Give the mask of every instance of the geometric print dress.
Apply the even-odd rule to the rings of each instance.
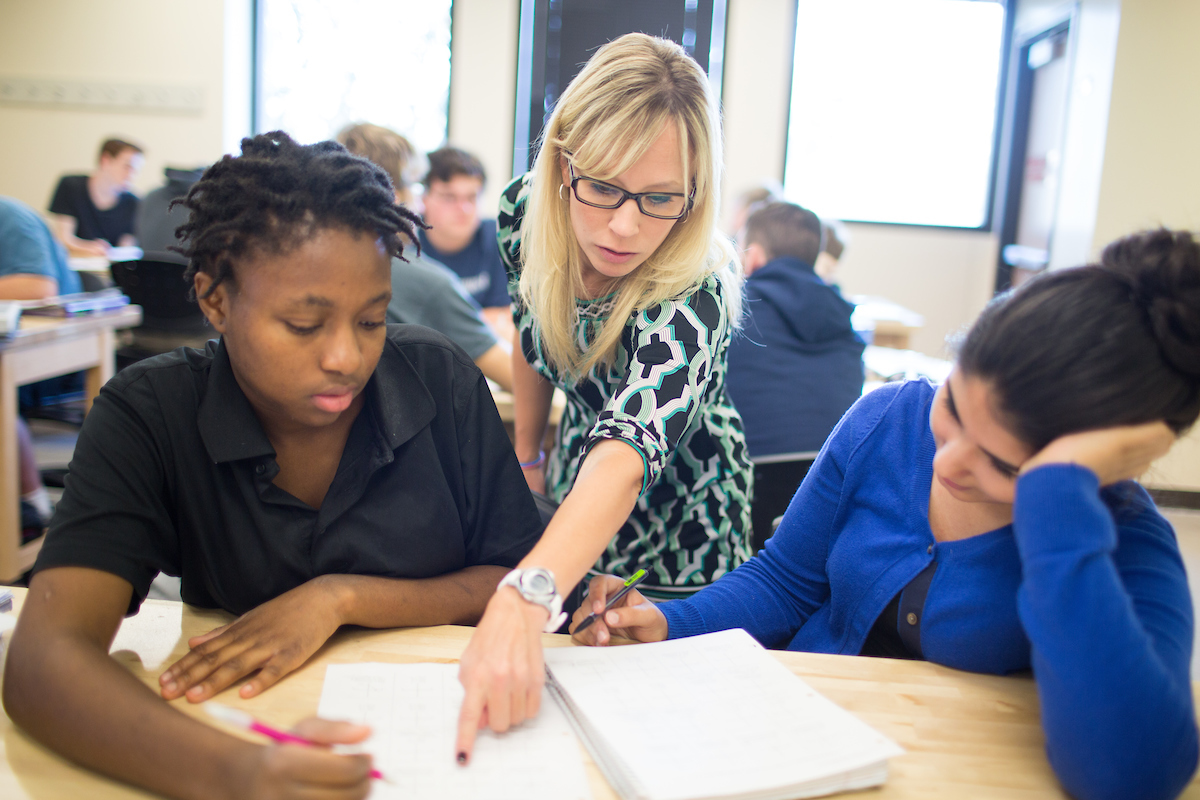
[[[625,577],[643,567],[649,572],[638,591],[655,600],[688,597],[749,558],[750,506],[753,478],[742,423],[725,390],[726,356],[732,333],[720,280],[712,274],[693,293],[643,309],[626,321],[612,368],[596,367],[572,386],[544,359],[531,314],[519,296],[521,229],[528,189],[528,175],[513,181],[502,194],[498,219],[498,238],[523,353],[530,366],[567,395],[555,447],[547,457],[546,488],[549,497],[560,503],[571,488],[586,454],[597,441],[619,438],[640,452],[645,466],[642,491],[630,515],[589,574],[611,573]],[[577,301],[577,342],[581,349],[592,341],[607,315],[610,298]]]

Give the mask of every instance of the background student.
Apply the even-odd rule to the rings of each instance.
[[[790,202],[770,201],[754,206],[739,237],[744,249],[746,314],[742,330],[729,347],[728,391],[743,420],[750,457],[756,461],[752,513],[755,551],[771,533],[771,522],[784,511],[821,446],[841,416],[861,396],[864,376],[862,357],[864,345],[851,326],[853,306],[815,274],[814,263],[822,249],[822,224],[815,214]]]
[[[9,716],[39,741],[81,764],[160,793],[187,798],[366,796],[368,759],[293,746],[251,744],[176,712],[107,655],[122,616],[136,611],[157,571],[180,576],[183,601],[240,615],[234,622],[189,641],[190,652],[161,675],[161,698],[200,702],[251,674],[238,695],[252,697],[306,661],[341,624],[381,627],[475,622],[502,575],[535,543],[542,525],[479,369],[444,337],[421,327],[384,325],[391,288],[390,262],[415,235],[416,216],[395,204],[391,183],[381,170],[330,141],[303,147],[278,131],[244,140],[241,158],[225,156],[188,194],[187,254],[200,306],[221,339],[202,351],[182,349],[128,366],[102,389],[80,433],[63,497],[34,568],[28,595],[9,648],[2,696]],[[307,733],[329,742],[359,740],[367,731],[314,722]]]
[[[24,203],[12,198],[0,196],[0,300],[37,300],[80,291],[79,276],[68,266],[65,252],[39,214]],[[29,432],[24,420],[18,417],[17,422],[21,523],[22,530],[27,538],[37,537],[49,522],[53,506],[40,476]]]
[[[588,570],[650,573],[642,588],[660,597],[688,596],[747,558],[751,473],[739,417],[725,393],[725,353],[741,311],[739,266],[727,239],[716,229],[722,149],[716,102],[703,70],[676,43],[631,33],[602,46],[561,96],[550,119],[533,172],[511,183],[501,198],[500,241],[514,296],[519,341],[514,348],[515,444],[530,487],[561,503],[542,538],[494,596],[462,659],[460,676],[466,690],[458,738],[460,759],[467,760],[481,719],[498,732],[537,713],[543,673],[540,632],[559,628],[558,606]],[[554,386],[565,391],[567,402],[549,462],[541,449]]]
[[[404,259],[392,258],[393,295],[388,308],[388,321],[423,325],[443,333],[466,351],[489,379],[506,391],[512,389],[512,359],[508,339],[500,340],[482,316],[479,306],[470,296],[454,273],[426,253],[422,243],[422,252],[417,253],[415,247]],[[405,137],[387,128],[367,123],[349,125],[338,133],[338,139],[350,152],[366,158],[385,170],[394,183],[397,202],[411,208],[413,201],[410,173],[420,161],[418,152]],[[497,251],[493,235],[491,250]]]
[[[474,155],[455,147],[445,147],[428,154],[429,168],[423,180],[424,190],[422,197],[423,217],[430,228],[419,230],[422,251],[457,274],[469,293],[482,308],[484,317],[502,341],[512,341],[514,330],[510,300],[507,288],[507,275],[496,244],[497,225],[494,219],[481,219],[478,201],[486,183],[486,174],[481,161]]]
[[[1200,247],[1190,234],[1161,230],[1121,239],[1105,249],[1098,265],[1047,273],[992,303],[971,328],[947,382],[937,388],[922,380],[887,385],[866,395],[840,422],[790,506],[777,533],[755,558],[688,600],[652,606],[633,592],[582,635],[587,642],[607,642],[610,632],[647,642],[742,626],[766,646],[809,651],[925,659],[959,669],[1002,674],[1031,668],[1037,684],[1049,761],[1072,798],[1175,798],[1196,770],[1198,745],[1190,675],[1194,612],[1174,531],[1134,479],[1200,416]],[[591,599],[576,617],[601,609],[619,578],[593,580]]]
[[[119,139],[108,139],[101,144],[97,167],[90,175],[69,175],[61,178],[52,197],[49,210],[55,217],[55,233],[73,256],[107,256],[110,247],[137,245],[134,229],[138,199],[130,190],[144,161],[143,152],[138,145]]]

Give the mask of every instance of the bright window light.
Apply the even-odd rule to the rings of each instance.
[[[785,179],[786,195],[824,217],[847,220],[978,228],[988,223],[989,191],[1004,29],[1003,4],[986,0],[799,0]]]
[[[259,131],[282,129],[303,143],[331,139],[346,123],[368,122],[391,128],[406,136],[419,150],[434,150],[446,140],[450,73],[450,0],[261,0]]]

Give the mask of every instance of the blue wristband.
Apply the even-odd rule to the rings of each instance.
[[[540,449],[537,458],[528,462],[519,462],[519,465],[523,470],[528,469],[533,469],[541,466],[545,461],[545,451]]]

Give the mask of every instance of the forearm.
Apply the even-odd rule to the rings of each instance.
[[[0,277],[0,299],[7,300],[40,300],[57,295],[57,280],[47,276],[24,273],[26,274],[14,274]]]
[[[469,567],[440,576],[424,579],[397,579],[356,575],[323,576],[315,580],[327,582],[334,592],[340,609],[342,624],[351,624],[372,628],[411,627],[447,624],[473,625],[479,620],[498,583],[508,571],[507,567],[485,565]]]
[[[553,394],[553,385],[539,375],[525,359],[520,347],[519,338],[514,336],[512,360],[514,407],[514,448],[519,460],[524,463],[535,460],[540,452],[545,435]]]
[[[499,342],[475,359],[475,363],[487,378],[494,382],[506,391],[511,391],[513,386],[512,371],[512,362],[510,353]]]
[[[668,637],[673,639],[742,627],[767,648],[785,647],[807,618],[799,603],[794,602],[788,585],[788,576],[776,573],[777,567],[760,554],[689,598],[667,602],[659,606],[668,623]]]
[[[4,685],[4,704],[10,717],[42,744],[87,767],[168,796],[199,799],[229,797],[259,748],[222,733],[177,712],[94,644],[66,633],[55,635],[18,631],[9,650]]]
[[[506,344],[504,349],[508,349],[508,343],[513,341],[515,330],[510,306],[483,307],[482,314],[485,320],[501,342]]]
[[[1098,481],[1081,477],[1081,467],[1045,467],[1019,479],[1014,525],[1022,559],[1022,584],[1018,597],[1019,612],[1030,640],[1050,761],[1069,792],[1080,798],[1112,796],[1174,797],[1190,777],[1197,761],[1197,736],[1188,671],[1191,635],[1190,603],[1182,570],[1151,528],[1122,523],[1122,547],[1141,542],[1135,568],[1122,574],[1113,559],[1119,541],[1111,513],[1098,497]]]
[[[86,240],[76,237],[77,221],[74,217],[60,214],[55,216],[53,228],[56,235],[71,255],[78,255],[83,256],[96,255],[98,248],[103,247],[103,243]]]
[[[606,440],[595,445],[587,455],[572,489],[556,511],[544,534],[519,566],[526,567],[543,567],[551,570],[556,578],[560,592],[569,591],[580,581],[627,519],[637,500],[642,486],[644,468],[641,457],[634,448],[622,441]]]

